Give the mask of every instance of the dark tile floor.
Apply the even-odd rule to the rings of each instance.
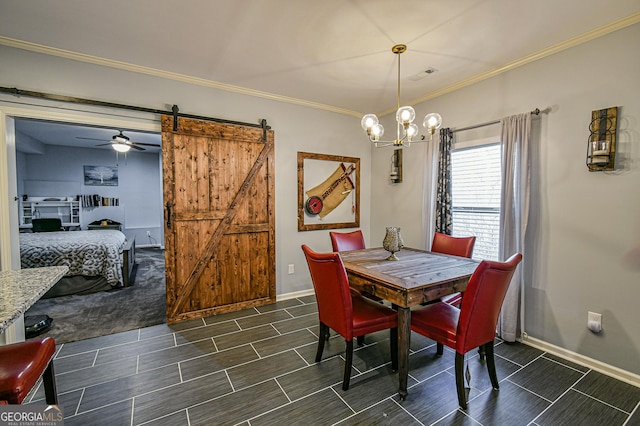
[[[398,376],[390,370],[388,331],[367,336],[365,345],[356,349],[350,390],[341,390],[344,340],[333,336],[326,346],[322,363],[314,363],[318,329],[315,298],[310,296],[280,302],[276,304],[169,326],[165,324],[61,345],[54,361],[60,402],[65,412],[65,425],[245,425],[368,425],[372,424],[407,425],[640,425],[640,389],[581,366],[521,344],[498,343],[495,351],[500,390],[492,391],[484,363],[473,352],[467,356],[472,385],[468,410],[458,409],[453,373],[454,353],[446,349],[443,357],[435,357],[435,343],[413,333],[410,360],[409,397],[403,402],[396,397]],[[30,397],[31,402],[42,402],[43,390],[39,389]]]

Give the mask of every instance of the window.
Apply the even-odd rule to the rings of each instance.
[[[474,259],[498,260],[499,238],[499,225],[501,190],[501,147],[499,143],[494,143],[487,145],[479,145],[451,150],[452,196],[452,214],[453,236],[463,236],[476,235],[476,240],[473,256]]]

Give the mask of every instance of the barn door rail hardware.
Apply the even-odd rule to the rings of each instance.
[[[266,143],[266,132],[272,128],[266,124],[266,119],[262,119],[257,123],[250,123],[196,115],[180,113],[178,106],[174,104],[171,111],[141,107],[132,105],[108,102],[91,99],[67,96],[7,87],[0,87],[0,93],[6,93],[11,94],[17,97],[24,96],[42,99],[66,102],[71,103],[104,107],[121,109],[163,115],[174,116],[174,131],[177,131],[177,118],[180,117],[199,120],[210,121],[226,124],[259,128],[263,128],[263,139]]]

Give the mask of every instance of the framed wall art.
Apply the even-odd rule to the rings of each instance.
[[[94,166],[84,165],[84,185],[93,186],[118,186],[118,171],[117,167],[105,166]]]
[[[297,160],[298,184],[298,231],[302,231],[359,227],[359,198],[360,162],[359,158],[314,153],[298,152]]]

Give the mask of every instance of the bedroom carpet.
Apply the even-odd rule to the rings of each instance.
[[[47,315],[53,318],[53,325],[39,337],[49,336],[54,338],[58,344],[87,339],[159,324],[166,322],[165,278],[164,251],[158,248],[137,248],[136,253],[136,264],[134,268],[134,285],[129,287],[85,295],[73,295],[39,300],[25,313],[25,317],[33,315]]]

